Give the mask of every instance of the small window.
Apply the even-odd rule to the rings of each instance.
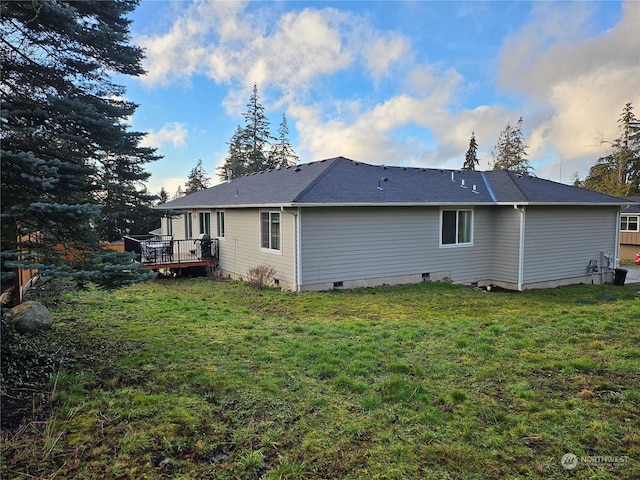
[[[204,234],[211,235],[211,212],[199,212],[199,224],[200,234]]]
[[[217,211],[216,213],[217,233],[217,237],[222,238],[226,237],[225,236],[225,212],[223,211]]]
[[[261,212],[261,247],[265,249],[274,250],[280,250],[280,212]]]
[[[167,216],[166,218],[167,222],[167,235],[173,236],[174,233],[173,228],[173,219],[171,216]]]
[[[193,213],[189,212],[186,219],[187,225],[187,238],[189,239],[193,238]]]
[[[473,224],[473,210],[441,210],[441,246],[466,245],[472,244]]]
[[[620,230],[628,232],[639,232],[639,222],[640,216],[636,216],[622,215],[621,218],[621,226]]]

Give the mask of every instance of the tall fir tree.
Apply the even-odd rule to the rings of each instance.
[[[465,161],[462,168],[464,170],[475,170],[477,165],[479,164],[479,160],[477,157],[477,149],[478,147],[474,132],[473,131],[470,139],[469,146],[465,156]]]
[[[242,114],[245,120],[245,127],[238,126],[228,144],[229,148],[228,153],[223,164],[217,169],[218,175],[222,180],[227,180],[229,172],[234,177],[265,170],[277,166],[276,157],[272,156],[274,138],[270,132],[270,123],[264,112],[264,107],[260,104],[257,84],[254,84],[253,91],[247,106],[247,111]]]
[[[289,131],[286,116],[283,112],[282,121],[278,129],[278,135],[277,140],[272,147],[269,158],[270,158],[270,164],[276,167],[285,167],[290,165],[294,165],[298,162],[299,158],[291,145],[289,138]]]
[[[527,158],[527,154],[526,150],[528,146],[524,144],[524,137],[522,133],[522,128],[523,120],[521,116],[515,126],[511,126],[509,122],[504,130],[500,133],[497,143],[491,152],[494,160],[492,166],[493,170],[509,170],[524,174],[529,173],[532,169]]]
[[[202,160],[198,160],[197,164],[190,172],[188,176],[187,180],[185,184],[185,194],[188,195],[204,189],[208,188],[210,182],[210,178],[206,176],[206,174],[203,167]]]
[[[0,5],[0,50],[3,72],[1,88],[2,134],[0,179],[2,191],[1,219],[3,281],[15,266],[38,268],[43,275],[71,277],[82,283],[93,282],[100,286],[112,287],[146,278],[148,274],[130,262],[132,256],[103,250],[101,246],[105,232],[125,232],[130,206],[150,207],[150,197],[142,184],[148,177],[143,165],[159,158],[153,149],[140,147],[141,134],[129,131],[125,121],[134,113],[137,106],[123,98],[124,88],[113,82],[113,75],[141,75],[142,49],[130,44],[129,16],[138,3],[130,0],[79,2],[68,0],[42,1],[3,1]],[[105,222],[105,213],[109,218],[109,226]]]
[[[243,141],[242,142],[243,131],[241,127],[238,125],[228,144],[228,152],[223,164],[217,168],[218,177],[225,181],[231,177],[233,178],[241,176],[247,173],[246,158]]]
[[[245,125],[242,138],[247,157],[246,161],[247,169],[247,173],[261,171],[272,167],[268,160],[267,150],[273,139],[270,133],[270,123],[264,112],[264,107],[260,104],[258,93],[257,84],[254,84],[253,91],[247,106],[247,111],[242,115],[245,119]]]
[[[611,153],[598,159],[596,163],[590,169],[588,174],[584,180],[576,180],[575,185],[592,190],[616,196],[634,196],[640,194],[640,123],[633,113],[633,107],[631,103],[626,103],[618,120],[619,137],[612,141],[604,142],[611,144]]]

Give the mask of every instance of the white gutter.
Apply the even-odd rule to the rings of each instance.
[[[524,244],[525,236],[525,206],[519,207],[518,204],[513,204],[514,209],[520,212],[519,242],[518,261],[518,277],[517,290],[522,292],[522,288],[524,280],[524,256],[525,242]]]
[[[301,213],[302,211],[300,207],[298,207],[297,212],[297,250],[296,255],[297,273],[296,271],[297,277],[297,291],[301,291],[301,287],[300,283],[302,279],[301,244]]]
[[[299,283],[300,273],[299,271],[300,267],[300,261],[299,263],[300,255],[300,223],[299,218],[300,212],[300,208],[297,209],[297,212],[292,212],[288,210],[285,210],[283,206],[280,207],[281,212],[286,212],[290,214],[294,217],[294,228],[293,226],[294,233],[293,237],[294,241],[294,246],[293,251],[294,251],[293,274],[293,291],[300,291],[300,287]]]
[[[466,206],[470,205],[479,206],[510,206],[514,205],[513,201],[499,202],[493,201],[467,202],[348,202],[304,203],[292,202],[272,204],[240,204],[198,205],[175,207],[163,207],[164,210],[176,210],[180,211],[202,209],[229,208],[288,208],[311,207],[394,207],[421,206],[426,207],[457,206]],[[628,202],[600,202],[596,203],[584,202],[517,202],[521,206],[571,206],[608,207],[623,206],[628,204]]]
[[[615,254],[614,252],[615,266],[619,268],[619,264],[620,240],[620,234],[621,216],[621,212],[622,211],[618,210],[617,215],[617,222],[615,230],[616,233],[615,238],[615,248],[614,246]]]

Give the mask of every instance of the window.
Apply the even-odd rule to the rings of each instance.
[[[211,235],[211,216],[210,212],[199,212],[199,224],[200,232],[198,233],[204,234]]]
[[[186,224],[187,230],[187,238],[189,238],[189,239],[193,238],[193,213],[189,212],[186,219],[187,225]]]
[[[280,250],[280,212],[261,212],[261,247],[265,249],[276,250]]]
[[[639,222],[640,216],[634,216],[622,215],[621,218],[621,225],[620,230],[630,232],[639,232]]]
[[[472,242],[473,210],[441,210],[441,245],[470,245]]]
[[[226,237],[225,236],[225,212],[223,211],[217,211],[216,213],[217,233],[217,237],[222,238]]]
[[[171,216],[167,216],[166,218],[167,222],[167,235],[173,236],[174,232],[173,231],[173,219]]]

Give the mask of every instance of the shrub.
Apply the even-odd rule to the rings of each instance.
[[[249,284],[253,286],[258,288],[262,288],[273,285],[276,272],[275,267],[267,264],[263,264],[253,267],[248,270],[248,280]]]

